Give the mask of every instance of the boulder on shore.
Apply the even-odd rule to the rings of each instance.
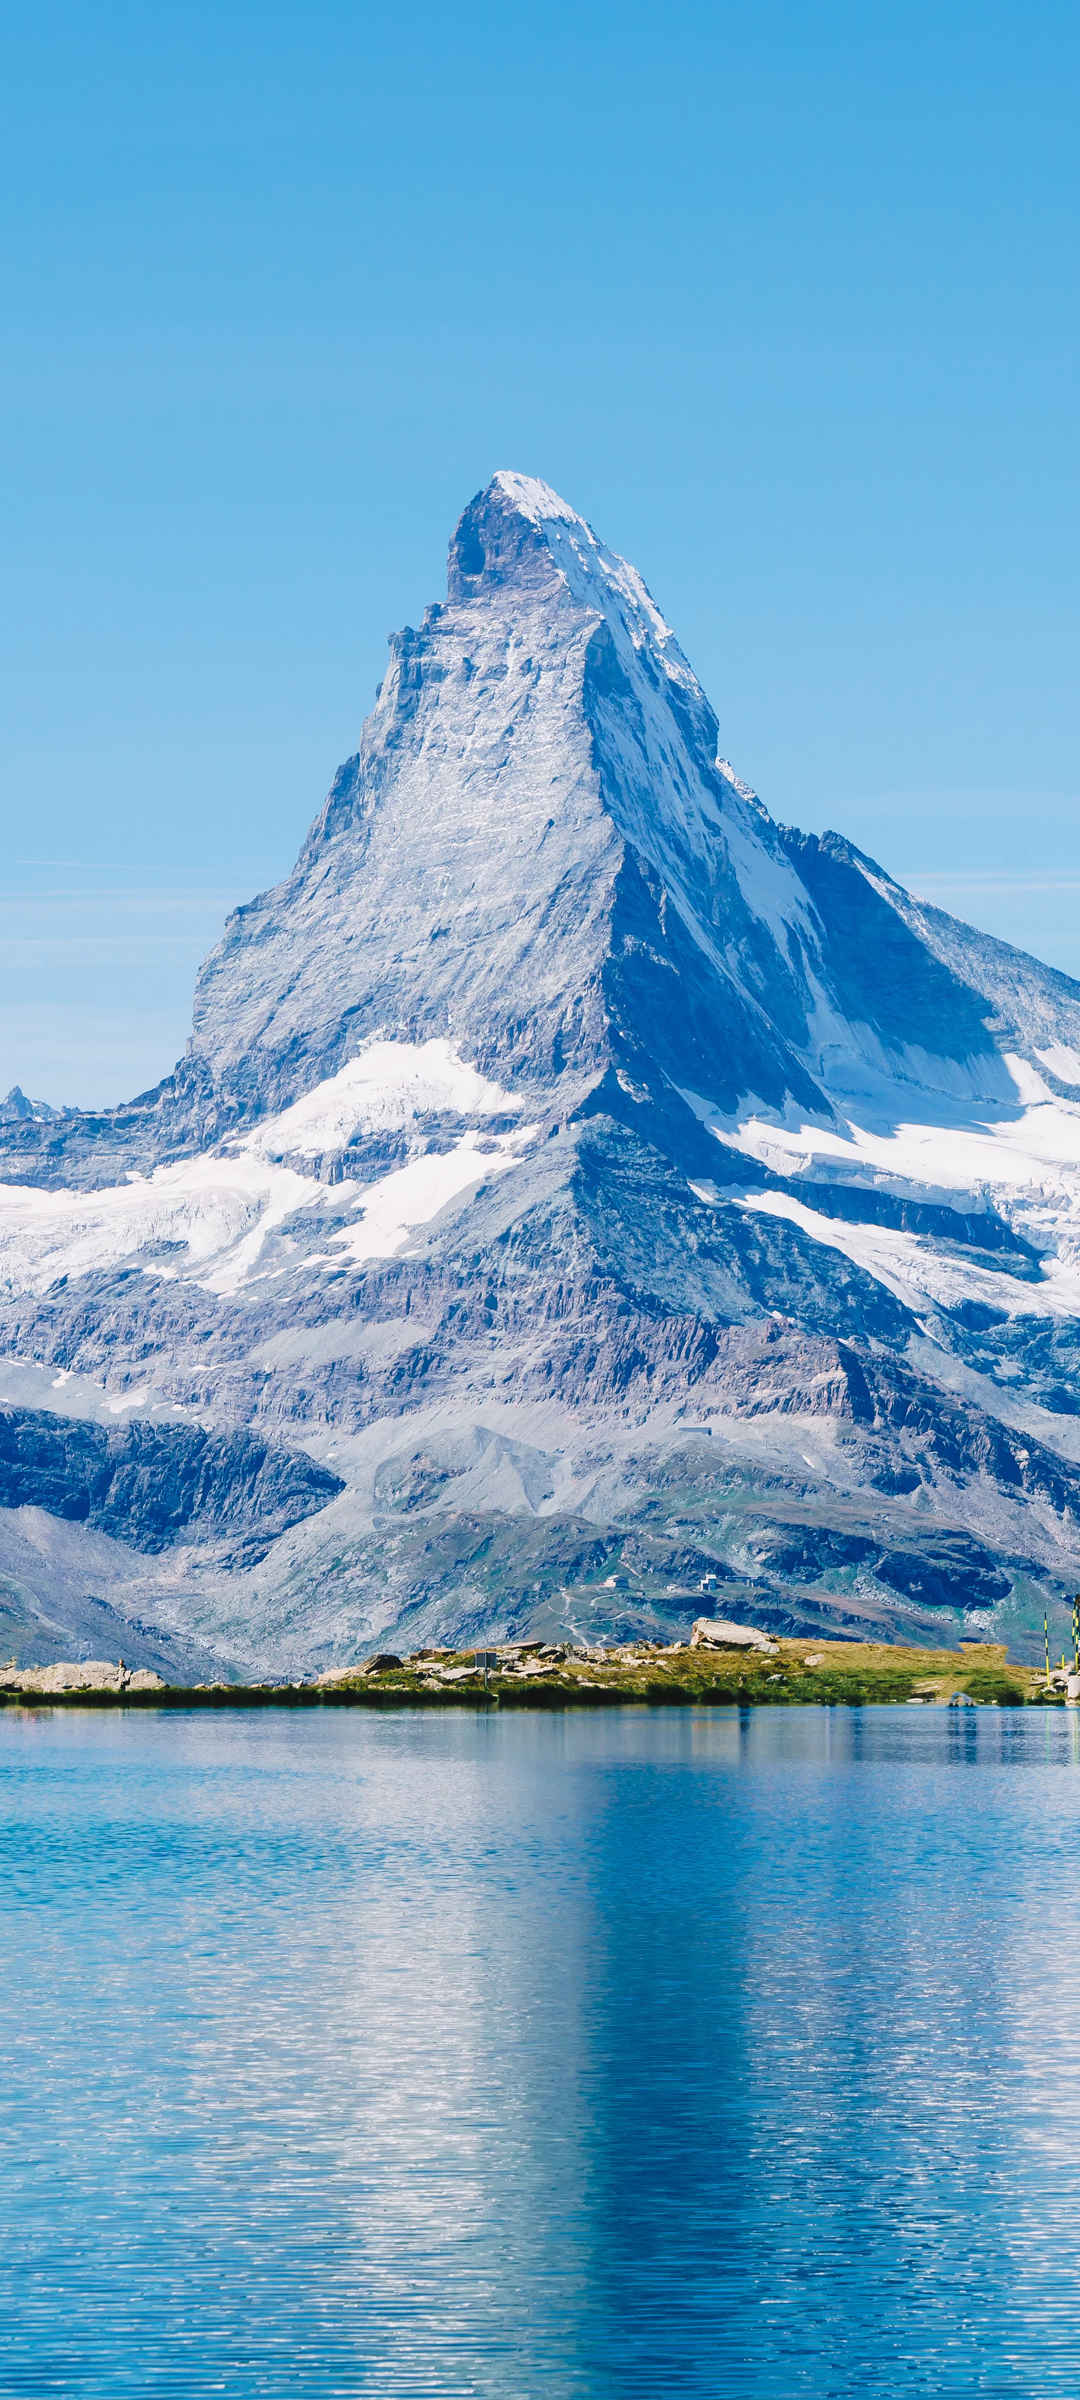
[[[701,1617],[694,1622],[691,1635],[691,1647],[713,1647],[754,1649],[770,1652],[775,1646],[770,1636],[762,1630],[723,1620]]]
[[[117,1692],[162,1690],[166,1687],[161,1677],[146,1668],[130,1672],[121,1662],[96,1660],[78,1662],[62,1661],[43,1667],[8,1668],[0,1677],[0,1689],[44,1695],[83,1691],[113,1691]]]
[[[351,1681],[360,1676],[386,1671],[401,1669],[405,1663],[399,1654],[388,1652],[374,1654],[363,1660],[349,1665],[332,1667],[323,1671],[314,1680],[316,1687],[325,1687]]]

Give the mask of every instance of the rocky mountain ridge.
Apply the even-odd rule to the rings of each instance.
[[[136,1612],[158,1643],[199,1643],[232,1670],[308,1671],[366,1643],[532,1631],[593,1639],[664,1630],[677,1593],[712,1575],[725,1600],[788,1632],[1024,1628],[1077,1580],[1080,1453],[1075,1401],[1080,1280],[1080,987],[913,899],[844,839],[784,828],[726,762],[710,704],[641,581],[548,487],[503,473],[466,509],[451,546],[447,599],[397,638],[373,713],[284,884],[236,911],[199,977],[189,1051],[157,1090],[103,1115],[0,1113],[0,1407],[57,1425],[8,1434],[10,1450],[43,1466],[0,1493],[0,1568],[9,1542],[10,1612],[31,1641],[44,1586],[61,1623],[93,1601]],[[210,1444],[251,1498],[244,1510],[220,1488],[155,1550],[138,1507],[85,1525],[113,1546],[47,1567],[57,1492],[85,1492],[90,1426]]]

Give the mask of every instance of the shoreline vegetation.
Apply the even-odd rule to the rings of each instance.
[[[0,1705],[170,1709],[355,1706],[373,1708],[470,1706],[484,1709],[598,1707],[617,1705],[832,1705],[913,1704],[955,1706],[1065,1705],[1067,1677],[1059,1671],[1048,1686],[1044,1671],[1009,1660],[1005,1644],[970,1642],[950,1650],[836,1640],[788,1639],[739,1633],[737,1640],[663,1645],[640,1642],[593,1650],[540,1641],[499,1644],[484,1652],[427,1649],[403,1659],[389,1652],[303,1682],[170,1684],[145,1670],[133,1673],[111,1662],[0,1669]]]

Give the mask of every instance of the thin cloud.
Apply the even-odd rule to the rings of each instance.
[[[1047,872],[1028,875],[1016,875],[1004,872],[973,870],[969,872],[934,871],[928,874],[910,870],[905,879],[909,888],[974,892],[1012,897],[1040,896],[1080,893],[1080,877],[1055,875]]]

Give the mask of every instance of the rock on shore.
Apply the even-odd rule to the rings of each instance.
[[[0,1672],[0,1690],[24,1692],[42,1696],[82,1691],[114,1691],[118,1693],[163,1690],[167,1687],[160,1676],[147,1669],[128,1670],[121,1662],[93,1660],[80,1662],[55,1662],[46,1666],[21,1668],[10,1665]]]

